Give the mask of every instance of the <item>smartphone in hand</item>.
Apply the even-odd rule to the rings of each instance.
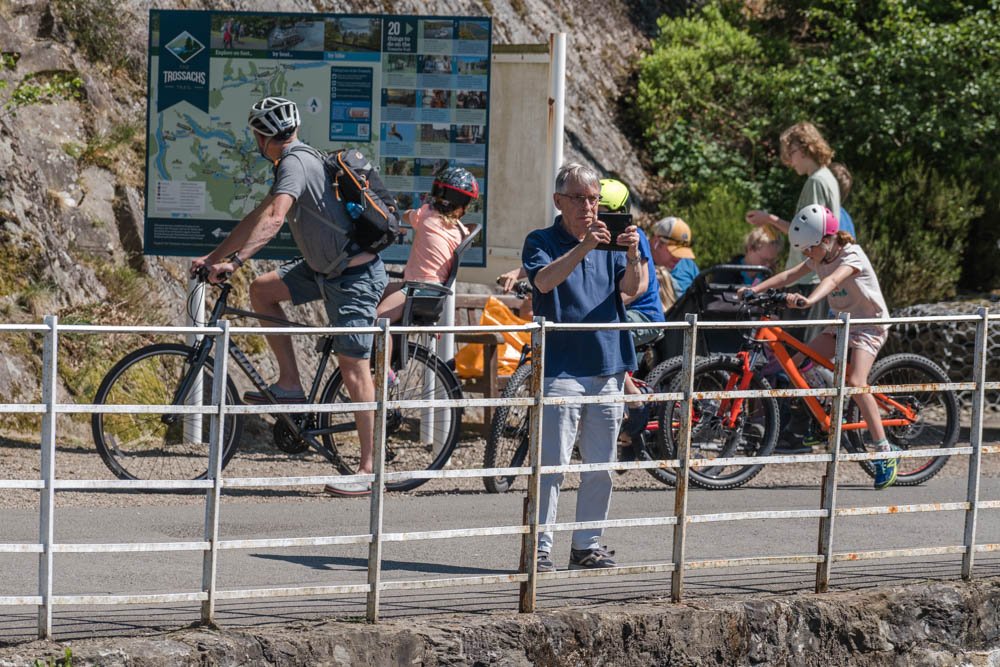
[[[611,239],[610,243],[597,245],[595,249],[613,251],[626,251],[627,247],[616,244],[615,242],[618,236],[625,232],[626,228],[633,225],[633,215],[624,213],[612,213],[602,212],[598,214],[598,219],[605,223],[610,233]]]

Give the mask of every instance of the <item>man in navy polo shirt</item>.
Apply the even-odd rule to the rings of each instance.
[[[525,241],[521,259],[533,288],[533,312],[549,321],[564,323],[623,323],[627,321],[622,295],[633,298],[641,289],[641,260],[637,227],[631,226],[615,240],[627,251],[598,251],[597,245],[612,242],[609,230],[597,217],[600,194],[599,176],[592,168],[578,164],[566,164],[556,176],[554,202],[561,214],[550,227],[532,232]],[[626,330],[603,330],[595,331],[554,331],[545,335],[544,392],[547,397],[622,396],[625,372],[637,366],[630,332]],[[542,465],[568,465],[575,442],[585,463],[612,462],[616,457],[616,443],[623,413],[623,403],[545,406],[543,416]],[[576,512],[577,522],[607,520],[612,488],[611,471],[581,473]],[[586,529],[574,531],[569,569],[607,568],[615,565],[610,553],[600,543],[602,529]],[[539,517],[545,523],[555,523],[562,473],[542,476]],[[552,532],[543,532],[538,539],[536,567],[541,572],[556,570],[551,560]]]

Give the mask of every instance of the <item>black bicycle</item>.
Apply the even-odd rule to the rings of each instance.
[[[106,465],[119,479],[203,479],[207,474],[210,426],[213,420],[209,415],[174,413],[106,413],[92,416],[92,432],[96,447]],[[104,377],[93,402],[102,405],[210,405],[212,401],[214,336],[205,336],[194,345],[164,343],[146,346],[125,356]],[[461,407],[391,408],[386,417],[385,472],[442,469],[456,447],[462,415]],[[312,449],[330,461],[342,475],[356,474],[360,457],[360,446],[353,412],[277,413],[272,435],[275,446],[292,455]],[[448,366],[425,346],[401,337],[395,341],[391,367],[395,374],[388,391],[390,401],[461,399],[460,382]],[[317,340],[318,365],[304,403],[351,404],[338,368],[329,372],[333,340],[328,335]],[[228,316],[257,319],[283,326],[301,327],[305,325],[228,306],[232,285],[223,281],[206,325],[213,326]],[[256,368],[232,338],[227,353],[269,404],[280,404]],[[241,415],[227,415],[223,421],[222,466],[230,461],[239,447],[243,427]],[[226,404],[239,405],[242,401],[231,376],[226,378]],[[388,490],[410,490],[427,480],[415,479],[388,483]],[[207,270],[198,274],[199,282],[206,282]]]

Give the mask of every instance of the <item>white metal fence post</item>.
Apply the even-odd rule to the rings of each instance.
[[[189,282],[188,289],[189,294],[188,305],[191,310],[187,314],[187,325],[194,327],[205,325],[205,283],[192,278]],[[199,445],[203,442],[203,414],[198,414],[182,415],[184,443]],[[186,399],[186,405],[202,405],[204,374],[199,372]],[[186,336],[186,343],[193,347],[202,339],[204,335],[192,333]]]
[[[385,427],[386,423],[386,402],[388,398],[388,388],[387,377],[389,366],[388,342],[391,334],[388,320],[383,318],[377,321],[377,326],[382,330],[376,335],[375,364],[375,399],[377,403],[375,414],[373,436],[373,470],[374,478],[371,489],[370,519],[369,530],[371,537],[368,560],[368,590],[366,604],[366,618],[370,623],[378,621],[380,600],[384,491],[384,474],[386,439]]]
[[[832,567],[833,552],[834,523],[836,507],[837,478],[839,467],[845,389],[850,313],[841,313],[840,318],[844,324],[838,330],[835,357],[834,382],[837,392],[833,399],[831,414],[831,426],[828,442],[831,457],[822,480],[821,499],[821,509],[827,513],[820,518],[818,542],[818,550],[822,560],[817,564],[815,592],[824,592],[828,590]]]
[[[973,380],[976,386],[973,397],[973,404],[970,434],[972,450],[968,465],[967,500],[969,504],[965,517],[964,540],[965,551],[963,557],[961,575],[964,580],[970,580],[973,575],[976,532],[979,504],[979,491],[982,449],[983,419],[985,404],[985,391],[988,345],[989,309],[981,308],[976,312],[980,319],[977,323]]]
[[[57,401],[58,331],[58,317],[50,315],[43,320],[48,328],[44,338],[43,351],[42,401],[45,406],[42,422],[40,450],[40,473],[44,485],[40,493],[39,540],[42,546],[42,551],[39,556],[38,577],[38,587],[41,600],[38,610],[38,637],[51,640],[53,615],[52,604],[54,569],[53,549],[54,537],[54,513],[55,447],[57,420],[55,405]]]
[[[678,603],[683,595],[683,586],[685,555],[687,518],[687,499],[689,484],[692,421],[691,416],[693,400],[694,368],[697,361],[697,315],[689,314],[685,317],[689,326],[684,332],[682,370],[684,396],[681,403],[680,438],[676,453],[681,467],[677,470],[674,514],[676,518],[673,535],[672,559],[673,569],[671,576],[671,600]],[[665,428],[673,428],[668,423]]]
[[[544,380],[545,319],[541,317],[534,317],[532,321],[539,326],[531,333],[531,361],[532,365],[531,386],[531,394],[536,402],[530,407],[529,432],[529,459],[532,471],[528,481],[527,496],[527,516],[529,531],[525,536],[521,551],[526,554],[525,563],[527,569],[528,581],[520,589],[519,609],[520,613],[531,613],[535,611],[537,589],[537,570],[536,559],[539,532],[539,501],[541,490],[542,433]]]
[[[211,415],[208,463],[208,475],[213,487],[206,492],[205,525],[205,539],[209,544],[209,548],[203,555],[202,591],[207,594],[207,599],[202,602],[201,613],[201,623],[207,625],[214,625],[214,614],[217,573],[220,509],[222,481],[222,453],[225,434],[227,371],[228,366],[229,332],[229,323],[222,319],[218,324],[223,330],[216,338],[214,365],[213,370],[212,404],[216,411]]]
[[[549,34],[550,72],[547,129],[547,154],[551,175],[550,183],[554,183],[559,170],[562,166],[564,153],[566,72],[567,32]],[[553,220],[557,214],[553,198],[547,197],[547,220]]]
[[[451,423],[452,413],[451,408],[443,409],[427,408],[421,412],[421,436],[422,442],[433,445],[432,453],[436,458],[445,444],[445,439],[435,440],[434,436],[435,432],[448,433],[452,427]],[[430,339],[428,348],[432,350],[436,348],[438,358],[446,363],[455,357],[454,333],[441,334],[435,345],[434,338]],[[441,321],[442,326],[453,326],[455,322],[455,294],[453,290],[445,298]],[[426,366],[424,376],[424,391],[428,397],[433,398],[436,394],[436,375],[432,367]]]

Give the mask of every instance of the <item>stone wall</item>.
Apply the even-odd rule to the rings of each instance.
[[[941,366],[953,381],[970,381],[973,377],[973,360],[975,348],[976,322],[941,322],[896,324],[890,330],[890,335],[882,355],[899,352],[910,352],[923,355]],[[990,300],[969,301],[914,305],[894,312],[895,317],[966,315],[975,314],[980,307],[992,308],[992,312],[1000,312],[1000,303]],[[1000,381],[1000,322],[992,322],[988,329],[987,345],[988,355],[986,372],[988,381]],[[986,396],[987,410],[994,414],[1000,413],[1000,391],[989,391]],[[961,392],[959,398],[963,409],[971,408],[971,393]]]
[[[177,667],[187,665],[360,665],[543,666],[612,665],[619,667],[659,665],[740,666],[744,665],[889,666],[1000,665],[1000,580],[983,580],[972,583],[935,583],[871,591],[739,600],[716,600],[674,604],[666,602],[570,609],[527,615],[505,614],[391,621],[375,625],[329,622],[247,630],[186,630],[155,637],[80,640],[66,643],[36,642],[0,650],[0,667],[18,666],[63,656],[70,647],[73,667],[133,665]]]

